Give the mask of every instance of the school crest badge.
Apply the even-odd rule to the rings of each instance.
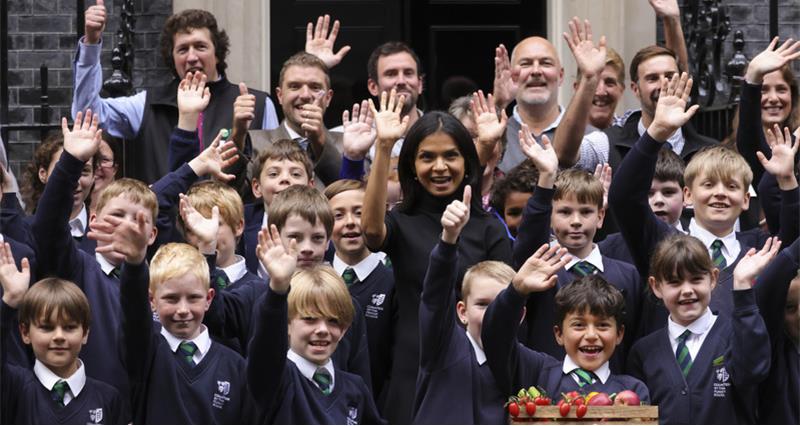
[[[374,306],[378,306],[382,305],[385,300],[385,294],[373,294],[371,299],[372,303]]]
[[[99,424],[102,422],[103,418],[103,409],[101,408],[95,408],[97,409],[93,409],[89,410],[89,418],[91,423],[94,424]]]
[[[357,420],[358,416],[358,408],[353,406],[349,406],[348,409],[347,421],[347,425],[356,425],[358,424]]]
[[[228,381],[217,381],[218,392],[224,396],[228,395],[230,391],[230,382]]]

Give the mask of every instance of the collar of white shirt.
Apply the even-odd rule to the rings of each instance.
[[[721,249],[723,255],[728,265],[732,265],[738,256],[740,251],[740,244],[736,237],[735,231],[733,231],[727,235],[721,238],[714,235],[700,226],[696,221],[695,218],[691,218],[689,226],[689,234],[699,239],[707,248],[711,255],[711,244],[718,239],[722,241],[723,245]]]
[[[235,262],[232,264],[224,268],[220,268],[227,276],[231,284],[241,279],[247,272],[245,258],[239,255],[235,255]]]
[[[565,269],[568,270],[577,263],[581,261],[585,261],[589,263],[599,270],[600,272],[604,272],[604,267],[601,254],[597,245],[593,243],[593,248],[589,255],[584,259],[580,259],[574,256],[573,255],[572,260],[565,265]]]
[[[307,138],[303,136],[294,131],[288,124],[289,123],[285,120],[284,119],[283,126],[285,130],[286,130],[289,135],[290,139],[294,141],[294,140],[301,139],[305,139]]]
[[[330,358],[323,366],[318,365],[307,360],[295,352],[291,348],[287,352],[287,358],[295,364],[302,375],[312,382],[316,384],[313,379],[313,376],[319,367],[324,367],[331,374],[331,392],[335,385],[335,371],[333,363]]]
[[[566,355],[562,367],[562,372],[565,374],[570,374],[577,383],[577,378],[575,374],[571,374],[575,369],[582,368],[574,362],[569,355]],[[610,376],[610,371],[609,362],[605,361],[597,370],[591,372],[595,374],[601,383],[605,384]]]
[[[86,228],[88,221],[88,212],[84,203],[81,210],[75,218],[69,221],[70,232],[73,237],[83,237],[85,233]]]
[[[469,333],[469,332],[465,330],[466,335],[475,353],[476,359],[479,365],[483,365],[486,361],[486,356],[484,351],[473,338]]]
[[[58,380],[65,380],[69,386],[69,391],[65,394],[64,401],[65,406],[72,398],[77,397],[80,393],[85,385],[86,381],[86,376],[84,363],[78,358],[78,368],[70,377],[65,379],[60,377],[53,372],[41,362],[37,359],[35,362],[33,370],[35,375],[41,384],[50,392]]]
[[[540,132],[543,134],[557,127],[562,119],[565,112],[565,109],[559,105],[559,113],[556,119]],[[518,111],[518,105],[515,105],[513,109],[512,116],[518,123],[522,124],[523,122],[521,116]]]
[[[370,253],[368,256],[355,265],[348,265],[335,254],[332,265],[336,272],[341,276],[346,268],[350,267],[354,270],[359,281],[362,282],[369,276],[382,260],[381,256],[375,253]]]
[[[683,149],[685,142],[685,140],[682,134],[682,129],[678,128],[666,141],[672,145],[672,149],[676,154],[680,155]],[[643,120],[640,118],[637,129],[640,136],[641,136],[645,133],[646,129],[643,124]]]
[[[687,329],[692,333],[691,338],[696,339],[708,333],[715,321],[717,316],[712,313],[710,309],[707,306],[704,313],[698,318],[687,326],[683,326],[674,322],[670,315],[668,318],[668,335],[673,349],[677,348],[677,340]]]
[[[166,340],[172,352],[177,351],[179,345],[185,341],[191,341],[197,346],[197,350],[193,356],[194,363],[199,364],[210,349],[212,342],[209,335],[208,330],[205,325],[200,324],[201,330],[199,335],[193,339],[181,339],[168,332],[165,327],[161,326],[161,334]]]
[[[102,271],[107,275],[109,275],[115,267],[114,265],[109,262],[106,258],[99,253],[95,253],[95,257],[100,266]]]

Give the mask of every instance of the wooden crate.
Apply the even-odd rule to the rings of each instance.
[[[574,405],[566,417],[562,417],[557,406],[538,406],[535,415],[531,417],[525,416],[510,419],[510,424],[553,424],[576,425],[599,424],[658,424],[658,406],[641,405],[643,406],[588,406],[586,415],[582,418],[577,418]]]

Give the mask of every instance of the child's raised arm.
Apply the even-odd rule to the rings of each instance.
[[[393,88],[389,95],[382,91],[379,112],[375,107],[373,100],[369,100],[370,109],[376,123],[377,139],[376,152],[366,190],[361,222],[363,232],[368,247],[375,250],[383,245],[387,232],[384,221],[386,212],[387,190],[391,151],[397,140],[402,137],[408,126],[409,116],[401,117],[402,106],[405,99],[404,95],[397,96]]]
[[[524,208],[522,220],[518,228],[518,234],[513,249],[513,260],[515,269],[519,267],[535,252],[537,248],[549,241],[552,209],[552,201],[554,194],[554,185],[558,169],[559,161],[553,146],[547,136],[543,136],[541,146],[534,140],[526,124],[522,124],[522,128],[519,132],[520,147],[536,167],[539,173],[537,187]]]
[[[0,245],[0,282],[3,292],[2,301],[10,307],[16,309],[29,287],[31,274],[29,262],[27,258],[23,258],[21,262],[21,270],[18,270],[9,243],[5,242]]]
[[[275,292],[283,295],[288,293],[291,279],[296,269],[297,263],[297,243],[295,239],[291,239],[288,246],[284,245],[277,228],[273,223],[269,230],[265,229],[260,230],[258,236],[259,243],[256,248],[256,253],[259,259],[266,269],[269,274],[270,280],[270,288]]]
[[[365,99],[361,104],[355,103],[352,108],[352,119],[349,111],[345,110],[342,117],[343,133],[342,139],[343,151],[342,165],[339,176],[340,179],[347,179],[362,180],[364,173],[364,159],[371,148],[374,144],[377,136],[377,132],[373,126],[373,117],[368,103]]]
[[[555,285],[557,279],[556,272],[569,262],[571,256],[566,254],[566,250],[556,244],[551,247],[546,244],[540,247],[522,266],[513,279],[511,285],[500,293],[487,309],[484,317],[481,338],[488,363],[498,385],[502,392],[509,394],[515,386],[514,380],[517,375],[519,368],[536,369],[536,365],[519,366],[519,345],[517,339],[517,334],[527,298],[530,293],[544,291]]]
[[[99,128],[99,116],[87,109],[86,113],[78,112],[72,130],[68,128],[66,117],[62,119],[62,131],[64,138],[64,150],[49,178],[39,202],[32,226],[32,231],[36,246],[41,250],[47,250],[38,257],[39,276],[55,275],[71,280],[83,289],[84,284],[81,275],[80,249],[76,245],[70,233],[68,224],[73,202],[72,195],[86,162],[92,158],[99,148],[102,132]]]
[[[477,150],[479,159],[479,163],[482,167],[486,166],[495,148],[496,144],[501,143],[507,124],[507,115],[505,110],[501,109],[498,115],[492,93],[485,97],[481,89],[477,92],[474,92],[470,105],[473,120],[477,129]]]

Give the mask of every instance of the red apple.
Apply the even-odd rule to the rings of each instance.
[[[587,405],[592,406],[610,406],[614,404],[614,403],[611,399],[607,393],[600,392],[591,396],[587,401]]]
[[[614,405],[622,405],[637,406],[641,405],[639,396],[634,392],[630,390],[624,390],[617,394],[614,400]]]

